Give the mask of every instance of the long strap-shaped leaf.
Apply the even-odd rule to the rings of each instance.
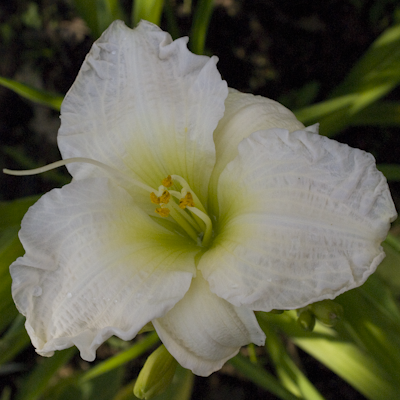
[[[261,324],[267,324],[277,327],[291,337],[295,344],[324,364],[334,372],[349,383],[370,400],[395,399],[400,391],[400,316],[397,306],[388,290],[377,277],[371,276],[367,284],[362,287],[346,293],[340,296],[335,300],[342,304],[345,310],[345,319],[334,329],[318,324],[313,332],[304,332],[295,322],[296,316],[294,311],[286,312],[283,316],[260,313],[259,318]]]
[[[299,110],[295,114],[304,124],[309,125],[320,121],[320,132],[325,135],[332,136],[351,123],[353,119],[357,118],[357,114],[393,90],[400,82],[400,24],[387,29],[378,37],[359,61],[352,69],[343,83],[336,88],[328,100]]]
[[[0,77],[0,85],[8,88],[12,90],[23,97],[27,99],[47,106],[51,108],[56,110],[60,110],[63,96],[55,94],[39,89],[33,87],[13,80],[8,78]]]

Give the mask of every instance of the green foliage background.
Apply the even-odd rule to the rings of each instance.
[[[246,56],[254,43],[267,43],[253,62],[252,79],[249,84],[236,88],[270,96],[268,88],[277,99],[295,111],[298,118],[306,125],[320,122],[320,133],[363,148],[377,155],[379,167],[389,180],[395,200],[400,199],[400,166],[398,157],[400,124],[400,106],[398,86],[400,82],[400,7],[390,0],[365,2],[354,0],[341,3],[370,26],[368,32],[373,35],[365,49],[343,73],[333,76],[334,88],[327,76],[296,83],[289,90],[283,74],[269,57],[274,38],[261,38],[268,30],[252,12],[267,7],[279,9],[275,15],[281,18],[276,24],[283,24],[285,6],[278,2],[246,1],[182,1],[138,0],[134,2],[111,0],[85,0],[65,1],[64,16],[60,19],[51,2],[33,0],[15,3],[15,9],[3,9],[1,15],[0,34],[4,46],[12,46],[14,35],[23,27],[38,35],[45,30],[71,26],[71,20],[86,47],[115,19],[122,19],[132,27],[142,18],[160,25],[175,37],[188,33],[192,52],[208,55],[211,49],[219,52],[222,75],[231,76],[231,71],[224,64],[224,48],[235,45],[224,41],[226,26],[248,19],[250,29],[238,32],[241,45],[236,48],[237,57],[248,67]],[[318,322],[313,332],[305,332],[296,322],[296,312],[292,311],[282,314],[258,313],[259,323],[268,336],[265,349],[250,346],[229,362],[228,366],[207,381],[193,376],[191,372],[178,367],[173,383],[158,399],[182,400],[194,398],[212,399],[227,396],[226,386],[237,388],[230,399],[307,399],[366,398],[372,400],[397,399],[400,392],[400,317],[399,306],[400,284],[400,249],[399,230],[396,222],[384,245],[387,257],[376,273],[361,287],[339,296],[336,301],[346,310],[343,319],[333,328]],[[15,308],[10,294],[11,282],[8,267],[23,251],[17,236],[21,219],[29,206],[37,200],[38,195],[20,198],[22,194],[40,193],[68,182],[66,172],[51,171],[35,182],[29,178],[1,177],[0,230],[0,400],[33,400],[37,399],[68,400],[131,399],[134,382],[146,357],[159,341],[155,333],[142,334],[130,344],[113,337],[99,351],[98,360],[93,364],[82,362],[74,348],[62,351],[47,359],[35,355],[24,327],[24,319]],[[1,131],[1,167],[32,168],[59,158],[54,145],[39,158],[35,156],[35,148],[27,149],[23,139],[19,144],[7,137],[20,134],[9,125]],[[60,88],[32,86],[26,78],[24,83],[11,73],[5,64],[0,66],[0,84],[30,102],[46,106],[50,116],[58,111],[65,92],[57,94]],[[57,53],[51,48],[27,47],[22,50],[25,57],[38,63],[51,59],[57,69]],[[318,29],[319,8],[315,6],[315,13],[306,13],[298,20],[309,30]],[[333,392],[323,379],[335,379],[337,392]],[[12,182],[20,178],[26,187],[15,189]],[[354,387],[349,397],[345,397],[346,383]],[[321,376],[316,378],[308,365],[315,369],[317,364]],[[77,45],[76,53],[83,62],[84,53]],[[309,1],[299,1],[296,7],[309,6]],[[19,109],[6,109],[2,113],[20,113]],[[300,68],[302,62],[300,58],[293,68]],[[207,386],[207,393],[200,388]]]

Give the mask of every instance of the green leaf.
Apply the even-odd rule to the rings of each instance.
[[[24,325],[25,319],[22,315],[18,315],[5,334],[1,337],[0,342],[0,365],[10,361],[22,350],[30,344],[30,339],[27,333]]]
[[[399,391],[400,388],[400,314],[396,304],[387,287],[381,282],[377,276],[372,275],[362,287],[345,293],[338,297],[335,300],[345,308],[346,317],[342,324],[338,325],[336,329],[342,334],[347,334],[356,343],[362,348],[366,350],[382,368],[387,370],[388,375],[394,382],[397,378]]]
[[[39,89],[30,86],[13,80],[5,77],[0,77],[0,84],[12,90],[23,97],[27,99],[47,106],[58,111],[60,110],[62,101],[63,101],[63,96],[55,94]]]
[[[400,25],[396,25],[387,29],[376,39],[363,56],[352,69],[342,84],[338,86],[332,94],[332,98],[350,93],[356,93],[363,94],[357,100],[353,106],[353,111],[358,108],[371,103],[386,94],[396,86],[400,81],[400,72],[398,69],[400,61]]]
[[[137,25],[141,19],[146,20],[160,26],[161,17],[163,9],[164,0],[135,0],[133,9],[132,10],[132,16],[133,26]]]
[[[398,164],[378,164],[377,167],[380,171],[384,174],[388,181],[400,181],[400,165]]]
[[[9,271],[10,264],[23,254],[24,250],[18,238],[18,232],[20,228],[20,222],[27,209],[38,199],[38,195],[26,198],[8,202],[0,202],[0,316],[0,332],[4,331],[9,324],[14,320],[18,313],[11,296],[11,277]],[[8,359],[6,354],[4,354],[5,359]],[[0,360],[4,358],[0,356]]]
[[[209,23],[211,18],[214,6],[214,0],[200,0],[197,5],[196,9],[193,15],[192,30],[191,28],[190,39],[189,44],[192,51],[196,54],[200,55],[204,54],[205,44]]]
[[[275,315],[263,313],[259,313],[258,317],[263,320],[268,324],[278,327],[284,332],[289,335],[295,344],[325,365],[335,373],[354,387],[367,398],[371,400],[392,399],[396,399],[400,389],[400,382],[393,377],[398,372],[393,370],[392,375],[388,373],[385,368],[382,368],[375,358],[364,349],[360,348],[348,337],[344,337],[332,328],[325,327],[318,322],[313,332],[304,332],[296,323],[296,315],[295,311],[288,311],[281,315]]]
[[[136,342],[133,346],[126,350],[114,356],[113,357],[98,364],[83,375],[80,380],[83,382],[90,380],[103,374],[128,362],[138,357],[156,344],[159,340],[156,331],[147,335],[141,340]]]
[[[40,197],[36,195],[19,199],[12,201],[6,201],[0,202],[0,230],[15,226],[19,227],[21,222],[22,218],[27,211],[29,207],[35,203]]]
[[[272,375],[260,366],[255,364],[251,363],[247,358],[240,354],[228,361],[233,366],[247,378],[255,384],[273,394],[283,400],[299,400],[299,397],[295,396],[289,391]]]
[[[97,0],[74,0],[74,4],[77,11],[82,18],[86,23],[86,24],[90,30],[93,37],[97,38],[101,35],[102,31],[100,29],[98,21]]]
[[[76,9],[80,15],[85,21],[91,32],[93,38],[96,39],[103,33],[114,20],[119,19],[124,20],[127,24],[128,20],[127,17],[123,12],[120,4],[118,0],[74,0],[74,2]]]
[[[19,229],[18,227],[12,227],[0,231],[0,316],[1,314],[0,323],[0,332],[2,332],[13,320],[18,314],[18,312],[13,302],[11,295],[11,277],[9,271],[9,265],[24,253],[23,249],[18,239],[17,233]]]
[[[98,29],[98,34],[96,38],[100,36],[109,26],[113,21],[118,20],[124,20],[127,24],[128,20],[124,14],[120,5],[119,0],[97,0],[97,7]]]
[[[266,346],[268,350],[268,354],[274,363],[275,369],[280,380],[285,387],[295,395],[308,400],[324,400],[324,398],[298,367],[288,354],[284,345],[274,329],[263,321],[261,319],[260,326],[266,334]]]
[[[24,379],[23,385],[17,395],[16,400],[34,400],[39,399],[42,394],[47,390],[51,379],[53,379],[58,370],[72,358],[78,350],[74,347],[64,350],[55,352],[54,356],[47,358],[42,358],[40,362],[29,375],[25,381]]]
[[[365,125],[372,126],[400,126],[400,102],[388,101],[383,101],[372,104],[355,115],[350,121],[352,125],[357,126],[361,126]]]
[[[166,1],[164,4],[164,9],[167,22],[167,27],[168,27],[167,31],[169,32],[171,36],[174,40],[180,37],[181,37],[181,35],[179,27],[177,21],[176,15],[170,1]]]
[[[382,245],[385,251],[386,257],[377,269],[376,274],[383,280],[394,296],[399,297],[400,295],[400,274],[398,273],[400,264],[400,253],[391,243],[386,240]]]
[[[378,37],[359,61],[352,69],[344,81],[336,89],[327,101],[298,110],[295,114],[304,124],[308,125],[319,122],[321,135],[332,136],[351,124],[353,120],[359,120],[357,114],[393,90],[400,82],[400,25],[396,25],[387,29]]]
[[[342,112],[348,107],[356,100],[357,96],[353,94],[349,94],[331,99],[318,103],[306,107],[299,110],[295,110],[294,113],[297,119],[307,126],[316,123],[327,116]],[[326,135],[325,131],[320,130],[320,134]]]

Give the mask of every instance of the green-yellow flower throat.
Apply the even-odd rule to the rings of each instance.
[[[154,211],[159,215],[166,218],[170,216],[192,239],[203,246],[209,246],[212,236],[212,224],[211,220],[208,216],[204,207],[196,195],[191,189],[186,181],[181,177],[177,175],[170,175],[161,181],[162,183],[156,192],[150,192],[150,198],[151,202],[159,206]],[[170,189],[174,184],[176,180],[182,187],[181,192]],[[179,204],[172,199],[171,196],[180,201]]]

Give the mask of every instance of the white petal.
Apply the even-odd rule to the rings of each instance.
[[[242,93],[230,88],[228,96],[225,102],[225,112],[214,133],[214,138],[217,156],[217,160],[212,174],[210,186],[210,196],[216,196],[218,181],[219,176],[228,163],[234,159],[238,153],[238,146],[242,139],[246,138],[252,133],[261,130],[266,130],[272,128],[282,128],[287,129],[291,132],[305,127],[295,116],[291,111],[276,101],[260,96],[255,96],[251,94]]]
[[[216,67],[217,57],[196,56],[187,49],[187,37],[173,41],[168,33],[162,31],[154,25],[143,20],[136,29],[130,30],[120,21],[115,21],[94,44],[84,63],[78,76],[63,102],[61,112],[61,128],[59,132],[59,144],[63,158],[82,156],[98,160],[119,170],[127,172],[156,188],[160,185],[161,180],[171,173],[183,176],[198,195],[207,194],[208,182],[215,160],[215,149],[213,141],[213,132],[224,111],[224,103],[228,90]],[[76,179],[103,173],[91,165],[71,164],[68,169]]]
[[[210,292],[208,284],[199,273],[193,280],[189,290],[181,301],[163,317],[153,321],[154,326],[162,341],[168,350],[181,365],[197,375],[206,376],[221,368],[226,361],[236,355],[241,347],[252,342],[258,345],[263,345],[265,341],[265,335],[259,326],[253,312],[245,307],[235,307],[217,296]]]
[[[124,190],[103,178],[90,178],[77,181],[44,195],[28,212],[23,220],[19,237],[27,253],[10,266],[13,282],[13,297],[18,308],[27,318],[26,327],[39,354],[50,356],[56,350],[77,345],[84,360],[94,360],[97,347],[113,334],[129,341],[149,321],[163,315],[181,299],[189,288],[192,277],[195,273],[194,256],[197,251],[186,239],[168,231],[156,223],[136,206]]]
[[[396,215],[385,177],[376,169],[374,159],[370,154],[307,131],[290,132],[280,129],[253,133],[239,145],[239,156],[227,166],[220,177],[218,191],[221,214],[218,229],[219,234],[215,240],[213,248],[202,257],[198,267],[209,282],[212,291],[237,306],[244,305],[256,310],[289,309],[301,307],[313,302],[328,298],[332,299],[341,293],[362,284],[385,256],[380,244],[386,236],[391,222]]]

